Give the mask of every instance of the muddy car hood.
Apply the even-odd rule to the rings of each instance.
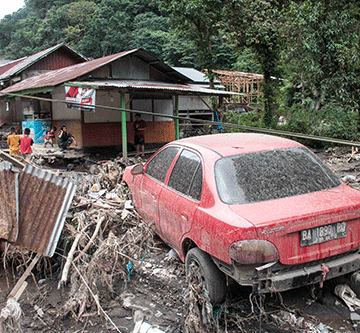
[[[345,185],[342,185],[334,189],[281,199],[267,201],[256,203],[236,205],[231,205],[230,209],[238,215],[252,223],[256,227],[258,238],[270,241],[277,247],[281,263],[286,264],[296,264],[320,259],[346,252],[359,246],[360,242],[358,235],[360,231],[360,192],[356,191]],[[300,244],[301,231],[344,221],[346,222],[346,236],[316,244],[305,246]]]

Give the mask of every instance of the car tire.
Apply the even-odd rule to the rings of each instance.
[[[210,300],[213,305],[219,305],[224,301],[225,297],[226,290],[225,275],[218,268],[207,253],[203,251],[198,248],[192,248],[187,254],[185,260],[185,264],[186,274],[188,278],[192,281],[196,281],[204,283],[207,291],[209,295]]]

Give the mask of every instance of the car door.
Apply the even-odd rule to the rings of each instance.
[[[200,157],[195,153],[189,150],[184,149],[179,156],[172,170],[167,185],[161,190],[159,201],[160,226],[162,238],[177,251],[179,251],[182,238],[191,228],[193,222],[193,218],[200,202],[202,187],[202,167]]]
[[[159,213],[158,204],[159,196],[164,185],[165,180],[170,167],[176,155],[179,151],[179,147],[169,147],[162,150],[151,159],[145,166],[145,172],[142,178],[140,188],[140,201],[141,199],[140,210],[141,214],[147,223],[154,224],[156,232],[160,233],[159,222]]]

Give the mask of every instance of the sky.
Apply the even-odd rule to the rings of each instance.
[[[4,18],[5,15],[10,14],[11,14],[19,9],[24,6],[24,0],[3,0],[1,1],[0,10],[0,19]]]

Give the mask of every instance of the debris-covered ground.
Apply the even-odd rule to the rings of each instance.
[[[198,332],[357,332],[356,310],[351,314],[346,304],[334,294],[334,288],[343,281],[327,282],[322,290],[309,287],[261,297],[251,295],[251,291],[229,282],[229,292],[225,303],[220,307],[212,309],[200,286],[187,285],[184,266],[172,251],[153,233],[152,228],[143,222],[132,205],[127,188],[121,183],[122,173],[127,165],[138,163],[141,159],[130,158],[94,159],[67,155],[67,161],[57,173],[72,180],[78,186],[54,258],[41,258],[27,280],[28,285],[19,300],[19,304],[6,304],[7,294],[36,255],[3,245],[3,258],[0,273],[0,309],[6,309],[11,315],[1,327],[0,332]],[[317,153],[347,184],[360,189],[360,153],[349,148],[333,148]],[[60,156],[51,155],[47,157],[35,156],[31,162],[40,167],[49,168],[55,164]]]

